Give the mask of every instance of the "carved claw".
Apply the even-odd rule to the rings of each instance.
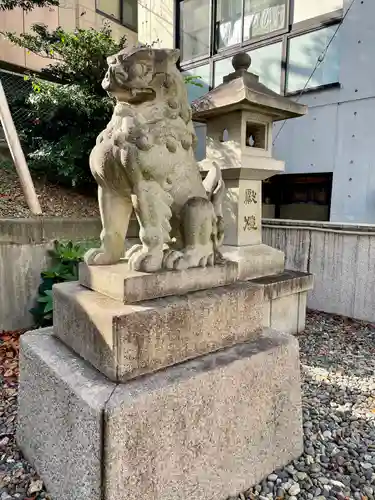
[[[207,263],[207,257],[202,257],[199,262],[199,267],[206,267]]]
[[[162,251],[158,249],[150,252],[142,247],[139,249],[137,249],[133,252],[131,254],[128,261],[129,268],[130,268],[136,271],[149,272],[155,272],[161,269],[162,265],[163,255]],[[132,250],[131,248],[129,252]]]
[[[173,270],[182,270],[187,268],[188,266],[187,262],[184,259],[184,257],[182,253],[178,251],[171,249],[169,249],[164,252],[163,263],[163,267],[164,269]]]
[[[87,251],[84,257],[84,261],[89,265],[110,265],[115,264],[120,261],[121,256],[118,258],[112,254],[106,252],[101,248],[94,248]]]
[[[134,253],[138,252],[143,249],[143,245],[141,244],[135,244],[127,251],[125,255],[125,259],[129,260]]]
[[[212,245],[203,246],[197,245],[197,246],[186,249],[183,252],[183,256],[184,260],[187,264],[187,268],[196,267],[203,267],[210,266],[214,265],[215,260]]]

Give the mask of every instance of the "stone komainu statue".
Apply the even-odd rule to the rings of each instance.
[[[102,83],[103,88],[117,100],[113,115],[105,130],[100,133],[90,156],[90,168],[98,184],[98,195],[103,229],[101,235],[101,249],[91,249],[85,256],[86,262],[91,265],[115,264],[123,257],[125,238],[133,207],[139,223],[141,245],[135,245],[127,253],[130,267],[135,270],[154,272],[160,269],[181,269],[200,266],[213,265],[220,256],[218,249],[223,240],[223,228],[222,205],[224,186],[219,168],[214,164],[203,182],[194,154],[196,139],[184,81],[176,66],[179,55],[179,50],[152,49],[143,47],[121,52],[108,58],[108,70]]]

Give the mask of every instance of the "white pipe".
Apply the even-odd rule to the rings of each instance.
[[[2,127],[4,131],[7,143],[12,156],[13,161],[17,171],[26,200],[30,210],[35,215],[43,214],[41,208],[34,186],[19,139],[11,114],[3,87],[0,80],[0,118]]]

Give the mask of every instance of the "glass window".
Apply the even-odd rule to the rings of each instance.
[[[130,27],[137,29],[137,25],[138,21],[137,16],[137,0],[122,0],[122,23]]]
[[[98,10],[118,20],[120,20],[120,4],[119,0],[95,0],[97,1],[96,5]]]
[[[181,58],[184,60],[189,60],[195,57],[207,55],[209,54],[210,31],[209,25],[210,11],[210,0],[184,0],[180,2],[180,36]]]
[[[297,23],[308,19],[335,11],[343,8],[343,0],[324,0],[314,1],[298,0],[294,0],[293,23]]]
[[[298,91],[304,88],[316,64],[318,59],[323,53],[336,30],[336,25],[293,38],[289,40],[289,50],[287,74],[287,92],[293,92]],[[340,35],[339,31],[333,40],[326,53],[324,59],[317,68],[306,88],[312,88],[327,84],[339,82],[340,59],[339,55]]]
[[[195,77],[194,82],[187,83],[187,88],[189,103],[202,96],[207,93],[210,89],[210,65],[204,65],[187,71],[183,73],[183,76]]]
[[[277,44],[268,45],[252,51],[248,52],[252,58],[252,62],[249,71],[258,75],[259,77],[259,81],[275,92],[280,93],[281,72],[282,50],[282,42],[275,43]],[[216,62],[214,66],[214,85],[215,87],[223,83],[223,77],[234,71],[232,64],[232,58],[228,58]]]
[[[269,45],[254,50],[248,53],[252,57],[252,62],[249,71],[258,75],[259,77],[259,81],[275,92],[280,93],[281,74],[282,62],[282,42]]]
[[[214,87],[216,87],[223,83],[223,77],[226,76],[234,71],[232,64],[232,57],[225,59],[215,62],[214,67]]]
[[[197,139],[197,144],[195,152],[195,156],[197,161],[200,161],[206,158],[206,145],[207,127],[205,124],[201,123],[194,122],[194,126]]]
[[[244,41],[257,37],[266,35],[279,30],[285,29],[287,25],[287,6],[288,0],[245,0],[244,29]]]
[[[217,0],[216,23],[215,27],[216,29],[216,44],[218,49],[241,43],[242,39],[242,0]]]

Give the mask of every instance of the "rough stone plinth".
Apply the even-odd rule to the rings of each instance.
[[[103,409],[115,386],[89,365],[78,358],[58,340],[51,336],[52,328],[25,334],[21,337],[20,360],[20,374],[18,400],[17,442],[26,458],[31,462],[43,479],[48,490],[56,500],[88,500],[101,499],[102,477],[101,478],[102,465]]]
[[[263,287],[264,293],[264,303],[263,326],[266,328],[271,328],[293,334],[302,332],[305,328],[307,293],[313,288],[314,280],[313,274],[296,271],[285,270],[285,271],[276,275],[264,276],[250,281],[259,286]]]
[[[226,245],[222,247],[222,253],[225,258],[234,262],[237,266],[237,275],[239,280],[248,280],[260,277],[274,274],[278,274],[284,271],[284,263],[285,257],[283,252],[264,244],[255,244],[257,245],[237,246],[230,246]]]
[[[26,334],[21,343],[21,383],[19,397],[19,419],[18,444],[41,476],[54,500],[118,500],[141,499],[164,500],[225,500],[228,496],[245,490],[299,455],[303,451],[298,346],[296,339],[286,334],[266,331],[253,341],[235,346],[124,384],[110,383],[60,342],[48,335]]]
[[[76,283],[65,283],[54,286],[54,334],[77,353],[113,381],[124,381],[234,344],[248,340],[262,328],[263,312],[263,288],[249,283],[239,282],[228,286],[176,296],[152,300],[130,305],[126,305],[83,287]]]
[[[237,272],[235,264],[229,261],[221,265],[205,268],[194,268],[178,271],[162,271],[154,273],[145,273],[130,270],[127,261],[115,265],[107,266],[89,266],[85,263],[81,264],[79,270],[79,280],[82,285],[88,288],[127,304],[174,295],[182,295],[188,292],[214,288],[234,283],[237,279]]]

